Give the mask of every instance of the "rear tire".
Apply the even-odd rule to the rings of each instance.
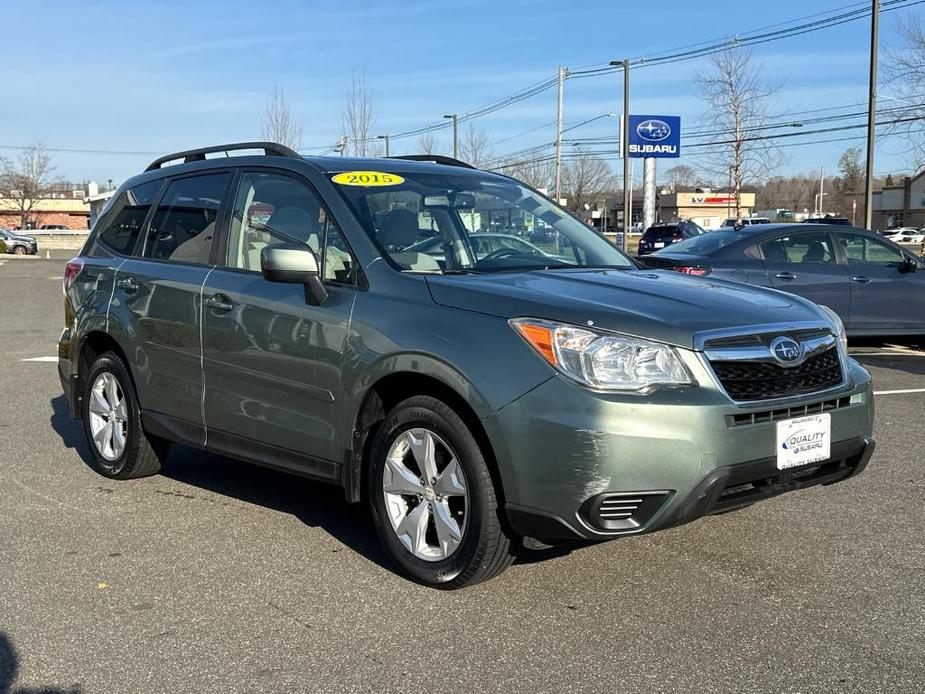
[[[166,440],[146,435],[142,426],[140,409],[132,380],[123,359],[115,352],[106,352],[97,358],[90,367],[82,383],[81,413],[85,432],[93,460],[92,466],[96,472],[109,478],[123,480],[139,478],[156,474],[169,453],[170,444]]]
[[[433,397],[417,396],[401,402],[390,411],[378,429],[371,447],[367,478],[367,495],[376,529],[383,543],[404,574],[425,585],[445,589],[456,589],[490,579],[504,571],[515,559],[520,540],[505,529],[498,499],[485,458],[475,438],[462,419],[447,405]],[[421,458],[428,458],[429,462],[418,464]],[[429,459],[423,452],[430,449]]]

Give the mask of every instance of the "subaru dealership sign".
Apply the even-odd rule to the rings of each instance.
[[[671,116],[631,115],[629,119],[628,157],[633,158],[680,158],[680,116]]]

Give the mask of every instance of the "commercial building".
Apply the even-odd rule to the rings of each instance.
[[[75,198],[42,198],[37,201],[28,215],[27,228],[32,229],[40,229],[46,226],[63,227],[70,230],[87,230],[90,207],[84,200],[83,191],[78,191],[79,196]],[[21,223],[21,213],[17,200],[7,197],[0,197],[0,227],[12,229],[19,227]]]
[[[872,224],[874,229],[888,229],[906,226],[918,228],[925,227],[925,170],[913,177],[904,177],[899,184],[884,185],[882,190],[873,192],[872,209]]]
[[[660,221],[667,222],[683,220],[692,221],[704,228],[718,228],[725,220],[736,216],[736,201],[734,193],[716,192],[706,189],[702,189],[696,192],[663,192],[658,198],[658,217]],[[741,215],[746,218],[751,215],[755,207],[755,193],[744,193],[739,194]]]

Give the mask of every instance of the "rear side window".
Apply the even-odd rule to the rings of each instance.
[[[839,234],[839,240],[843,245],[849,264],[861,264],[892,265],[904,262],[904,256],[901,251],[885,243],[865,235],[857,234]]]
[[[828,234],[821,232],[815,232],[781,237],[764,242],[760,246],[765,259],[770,262],[787,263],[810,263],[835,264],[836,260],[833,252]]]
[[[173,180],[169,185],[153,217],[148,234],[144,257],[202,264],[208,264],[219,209],[231,176],[226,172]]]
[[[115,201],[102,222],[101,230],[98,237],[106,246],[120,254],[129,255],[133,252],[143,224],[150,207],[162,184],[162,180],[155,180],[131,188],[122,193]]]

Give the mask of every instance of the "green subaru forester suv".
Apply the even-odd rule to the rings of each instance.
[[[490,578],[511,564],[523,539],[596,541],[659,530],[754,503],[783,492],[845,480],[864,469],[872,453],[873,401],[869,374],[846,354],[844,326],[833,312],[790,294],[672,272],[643,270],[614,246],[543,195],[507,177],[434,155],[370,159],[305,157],[274,143],[242,143],[182,152],[158,160],[119,188],[65,274],[65,328],[59,343],[59,372],[74,418],[82,418],[97,472],[119,480],[157,473],[173,441],[341,486],[348,501],[366,503],[383,544],[405,575],[425,584],[453,589]]]

